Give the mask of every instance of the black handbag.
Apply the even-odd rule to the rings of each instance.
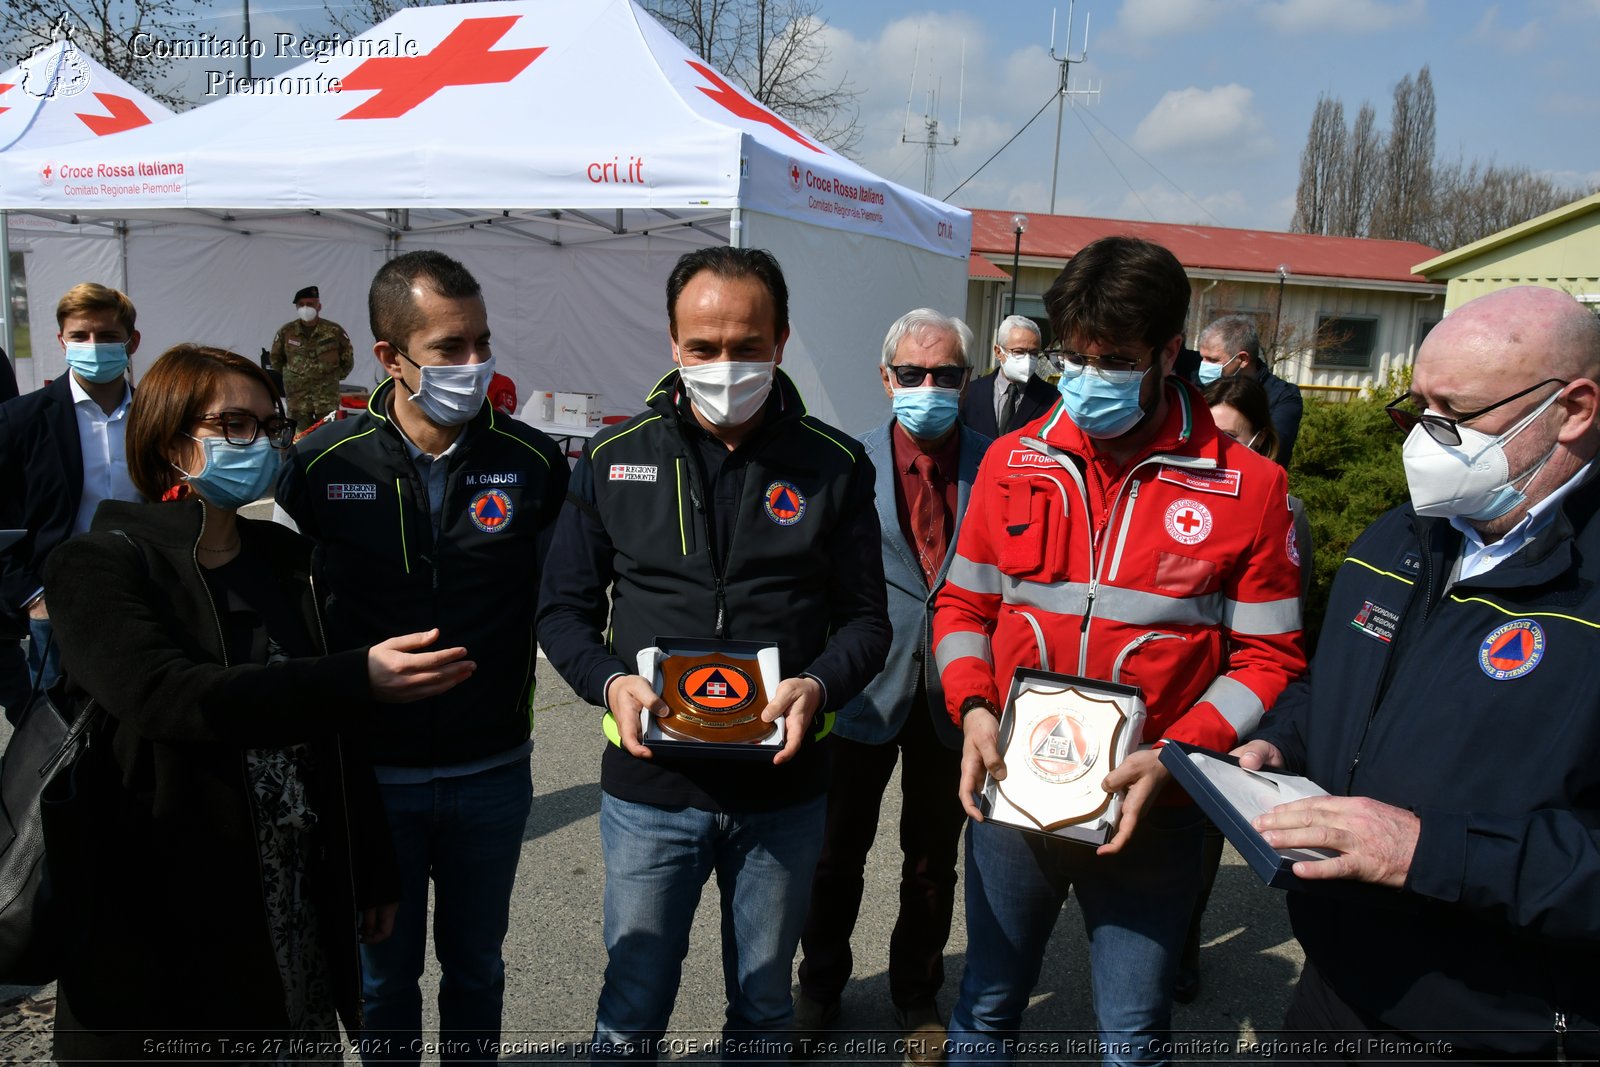
[[[0,984],[39,985],[58,978],[59,954],[55,949],[57,913],[47,871],[43,806],[48,803],[70,803],[71,772],[89,745],[92,723],[99,717],[96,702],[90,698],[74,713],[64,676],[47,691],[35,690],[24,710],[0,761],[0,912]]]

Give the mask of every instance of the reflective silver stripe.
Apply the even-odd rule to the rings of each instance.
[[[1223,597],[1219,594],[1182,598],[1103,585],[1096,588],[1093,610],[1095,618],[1137,626],[1213,626],[1221,622]],[[1066,582],[1042,583],[1020,580],[1006,576],[1003,592],[1005,603],[1032,607],[1062,615],[1082,615],[1086,609],[1089,586],[1085,583]]]
[[[1227,628],[1237,633],[1255,635],[1271,635],[1289,633],[1301,629],[1300,601],[1297,596],[1274,601],[1260,602],[1240,602],[1229,599],[1224,601],[1222,624]]]
[[[1224,675],[1216,678],[1201,697],[1199,701],[1211,703],[1240,736],[1252,731],[1264,714],[1263,704],[1250,688],[1228,676]]]
[[[969,591],[982,594],[999,595],[1001,591],[1001,573],[998,567],[991,564],[982,564],[971,561],[957,552],[952,559],[946,578],[947,582]]]
[[[989,637],[985,634],[971,631],[956,631],[948,634],[939,642],[935,649],[935,661],[937,670],[942,674],[954,662],[963,658],[977,658],[992,668],[993,661]]]
[[[1002,574],[1004,602],[1011,605],[1033,607],[1057,614],[1068,615],[1082,615],[1086,609],[1089,587],[1088,583],[1072,582],[1040,583]]]

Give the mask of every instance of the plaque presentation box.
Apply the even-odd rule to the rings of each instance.
[[[641,711],[641,740],[653,750],[685,753],[701,757],[759,758],[768,760],[785,743],[785,722],[762,723],[759,716],[781,680],[778,647],[767,643],[668,637],[657,637],[655,645],[638,652],[637,670],[667,702],[672,714],[662,719]]]
[[[1230,841],[1264,883],[1275,888],[1321,888],[1323,883],[1308,883],[1293,875],[1292,863],[1302,860],[1321,860],[1336,854],[1322,849],[1273,849],[1251,824],[1256,817],[1280,804],[1328,793],[1307,778],[1274,771],[1248,771],[1239,766],[1235,757],[1179,742],[1170,742],[1162,748],[1161,759],[1180,785]]]
[[[1000,722],[999,744],[1008,774],[1003,782],[987,778],[979,804],[987,819],[1050,836],[1092,845],[1104,844],[1114,834],[1122,797],[1104,792],[1102,780],[1139,745],[1146,712],[1140,691],[1135,687],[1020,667],[1015,671]]]

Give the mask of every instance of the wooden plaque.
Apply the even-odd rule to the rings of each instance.
[[[656,722],[666,734],[688,740],[740,744],[761,742],[771,735],[776,726],[759,718],[768,701],[755,660],[713,653],[700,656],[668,655],[661,660],[662,696],[671,713]]]

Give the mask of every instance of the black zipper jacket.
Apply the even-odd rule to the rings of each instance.
[[[1291,765],[1336,795],[1365,796],[1415,812],[1422,829],[1403,891],[1351,885],[1346,893],[1290,893],[1292,926],[1308,957],[1339,997],[1376,1025],[1451,1043],[1458,1056],[1478,1051],[1546,1059],[1600,1055],[1600,608],[1600,479],[1592,478],[1566,498],[1549,528],[1486,574],[1447,584],[1463,538],[1445,521],[1417,517],[1408,504],[1383,515],[1356,541],[1337,574],[1310,677],[1287,690],[1254,735],[1278,745]]]
[[[436,541],[426,492],[398,428],[387,415],[393,379],[375,388],[366,413],[327,425],[298,442],[286,458],[277,488],[277,503],[325,553],[331,587],[328,609],[331,641],[336,649],[368,645],[405,633],[440,628],[439,649],[463,645],[478,668],[469,679],[440,696],[386,710],[379,725],[365,740],[375,765],[423,767],[462,763],[513,749],[530,737],[535,667],[534,617],[541,560],[567,489],[568,464],[547,436],[484,405],[450,455],[441,529]]]
[[[319,816],[318,909],[336,1003],[350,1031],[362,1025],[356,930],[359,909],[399,900],[399,885],[385,817],[370,770],[338,735],[362,726],[372,715],[365,649],[263,664],[229,664],[217,605],[196,557],[205,514],[197,501],[145,505],[108,501],[98,509],[91,533],[60,545],[45,565],[46,596],[70,691],[78,701],[92,697],[107,714],[74,774],[71,818],[45,819],[52,883],[72,921],[63,954],[60,988],[72,1025],[58,1017],[57,1058],[139,1057],[143,1038],[156,1031],[266,1033],[286,1026],[283,991],[269,934],[245,750],[305,743],[312,745],[311,807]],[[313,641],[325,648],[311,543],[279,525],[238,520],[246,555],[270,567],[275,583],[292,598]]]
[[[779,370],[763,423],[740,447],[724,454],[713,486],[700,452],[705,435],[689,412],[674,370],[657,383],[647,411],[592,438],[573,476],[573,502],[559,524],[542,591],[539,639],[552,663],[580,696],[603,707],[605,682],[615,674],[636,674],[636,654],[663,636],[777,642],[783,676],[814,675],[826,688],[825,714],[836,711],[881,671],[890,643],[872,465],[858,441],[807,415],[796,389]],[[602,766],[602,788],[621,799],[715,810],[773,808],[817,796],[825,787],[825,768],[809,740],[796,759],[778,768],[761,761],[695,760],[660,756],[644,762],[608,744]]]

